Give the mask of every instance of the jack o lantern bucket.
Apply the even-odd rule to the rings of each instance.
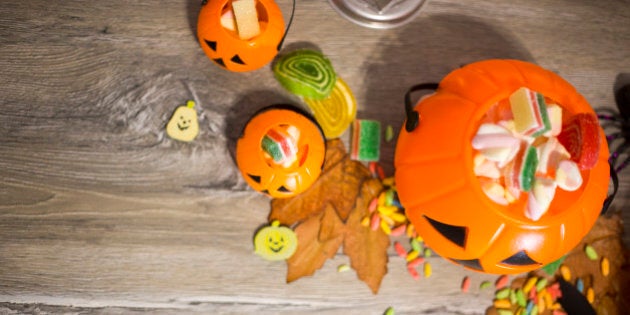
[[[232,0],[210,0],[204,2],[198,17],[197,34],[200,45],[207,56],[216,64],[225,69],[236,72],[241,72],[255,70],[267,64],[277,55],[279,47],[285,33],[285,26],[281,10],[273,0],[256,0],[256,7],[257,16],[260,33],[251,38],[242,39],[237,32],[231,6]]]
[[[236,159],[237,165],[244,179],[255,190],[275,198],[288,198],[303,192],[315,182],[321,173],[325,155],[325,142],[323,133],[317,124],[312,119],[292,108],[280,106],[275,106],[266,109],[257,114],[249,121],[236,145]]]
[[[413,110],[420,116],[417,127],[403,128],[398,139],[395,156],[396,180],[399,197],[409,219],[428,245],[442,257],[475,271],[499,274],[509,274],[531,271],[559,259],[579,243],[595,223],[607,195],[609,179],[608,149],[602,128],[597,124],[591,129],[590,138],[596,140],[595,157],[588,167],[580,167],[581,185],[571,191],[556,189],[545,214],[534,220],[525,213],[535,189],[525,191],[507,203],[496,202],[482,187],[484,181],[476,171],[476,152],[471,143],[493,111],[502,106],[519,89],[525,88],[543,95],[547,103],[554,103],[561,107],[563,127],[570,133],[571,123],[579,116],[596,117],[593,110],[584,98],[567,82],[552,72],[530,63],[514,60],[486,60],[467,65],[452,72],[441,81],[434,94],[420,100]],[[529,143],[534,146],[542,140],[532,138]],[[532,151],[534,159],[540,151]]]

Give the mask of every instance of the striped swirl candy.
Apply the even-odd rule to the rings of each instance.
[[[337,80],[336,74],[330,61],[321,53],[310,49],[303,49],[293,51],[280,57],[274,65],[273,70],[275,76],[282,86],[292,93],[300,96],[318,100],[324,99],[330,95]]]

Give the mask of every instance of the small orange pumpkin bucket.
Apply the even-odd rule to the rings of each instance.
[[[607,196],[610,173],[608,161],[609,154],[603,130],[598,124],[590,124],[588,136],[597,144],[585,159],[591,159],[586,167],[578,160],[581,186],[566,190],[556,188],[543,215],[533,219],[527,213],[535,193],[539,192],[537,182],[559,181],[561,169],[552,174],[556,179],[539,178],[538,169],[530,171],[536,177],[530,187],[523,184],[521,192],[506,202],[498,202],[484,189],[486,182],[508,195],[507,188],[501,190],[511,173],[504,170],[510,168],[504,164],[497,178],[489,179],[479,175],[479,152],[472,143],[489,121],[511,117],[515,122],[519,104],[504,105],[517,99],[516,92],[522,89],[539,93],[547,104],[554,103],[560,107],[563,129],[557,138],[575,136],[574,126],[579,117],[596,117],[590,105],[569,83],[554,73],[531,63],[514,60],[486,60],[467,65],[452,72],[441,81],[434,94],[420,100],[413,109],[419,116],[418,124],[402,130],[398,139],[395,156],[395,176],[399,197],[409,219],[429,247],[442,257],[476,271],[500,274],[509,274],[531,271],[559,259],[578,244],[595,223]],[[525,145],[539,148],[530,155],[533,160],[543,160],[540,149],[552,136],[529,136],[518,141],[517,152]],[[515,177],[521,180],[526,177],[522,174]],[[510,107],[512,113],[502,110]]]
[[[236,145],[236,159],[237,165],[244,179],[255,190],[275,198],[286,198],[294,196],[306,190],[317,180],[321,173],[325,155],[326,146],[322,131],[314,121],[294,108],[279,106],[274,106],[263,110],[250,119]]]
[[[231,10],[232,0],[212,0],[204,2],[198,17],[197,34],[200,45],[207,56],[216,64],[225,69],[236,72],[252,71],[262,67],[269,63],[277,54],[285,33],[285,27],[282,12],[276,3],[272,0],[256,0],[256,6],[257,16],[260,33],[252,38],[242,39],[237,32],[236,26],[230,28],[228,21],[233,21]]]

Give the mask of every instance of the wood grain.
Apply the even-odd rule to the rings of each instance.
[[[221,70],[206,58],[194,37],[199,1],[0,1],[0,303],[0,313],[170,314],[174,313],[279,314],[380,314],[390,305],[400,314],[482,314],[490,303],[492,292],[459,293],[459,281],[467,274],[476,282],[495,279],[492,275],[471,274],[437,257],[431,259],[435,276],[415,282],[407,275],[402,262],[392,255],[380,293],[375,296],[352,272],[338,274],[335,267],[348,259],[340,253],[313,277],[285,284],[286,265],[263,261],[253,254],[252,235],[266,221],[270,201],[252,192],[240,177],[232,158],[234,143],[249,116],[261,107],[281,103],[305,106],[279,87],[268,68],[241,74]],[[507,0],[474,1],[432,0],[412,23],[392,30],[372,30],[355,25],[339,16],[325,1],[299,0],[285,48],[314,46],[322,50],[354,91],[359,105],[357,117],[378,119],[399,129],[403,120],[402,94],[414,83],[439,81],[445,74],[466,63],[489,58],[514,58],[535,62],[558,73],[576,87],[595,108],[614,108],[613,88],[630,76],[630,3],[626,0],[587,1],[539,0],[516,4]],[[197,102],[200,125],[199,137],[191,144],[176,142],[165,135],[164,128],[174,109],[191,98]],[[626,229],[630,229],[630,170],[621,172],[620,192],[612,211],[623,211]],[[382,148],[383,165],[391,175],[394,150],[393,141]],[[291,1],[278,0],[287,18]]]

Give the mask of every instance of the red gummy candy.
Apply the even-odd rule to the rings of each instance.
[[[587,170],[594,167],[599,157],[600,139],[599,126],[597,118],[593,114],[585,113],[580,113],[575,115],[567,122],[563,124],[561,133],[557,137],[559,141],[567,150],[571,155],[571,160],[577,163],[581,170]]]

